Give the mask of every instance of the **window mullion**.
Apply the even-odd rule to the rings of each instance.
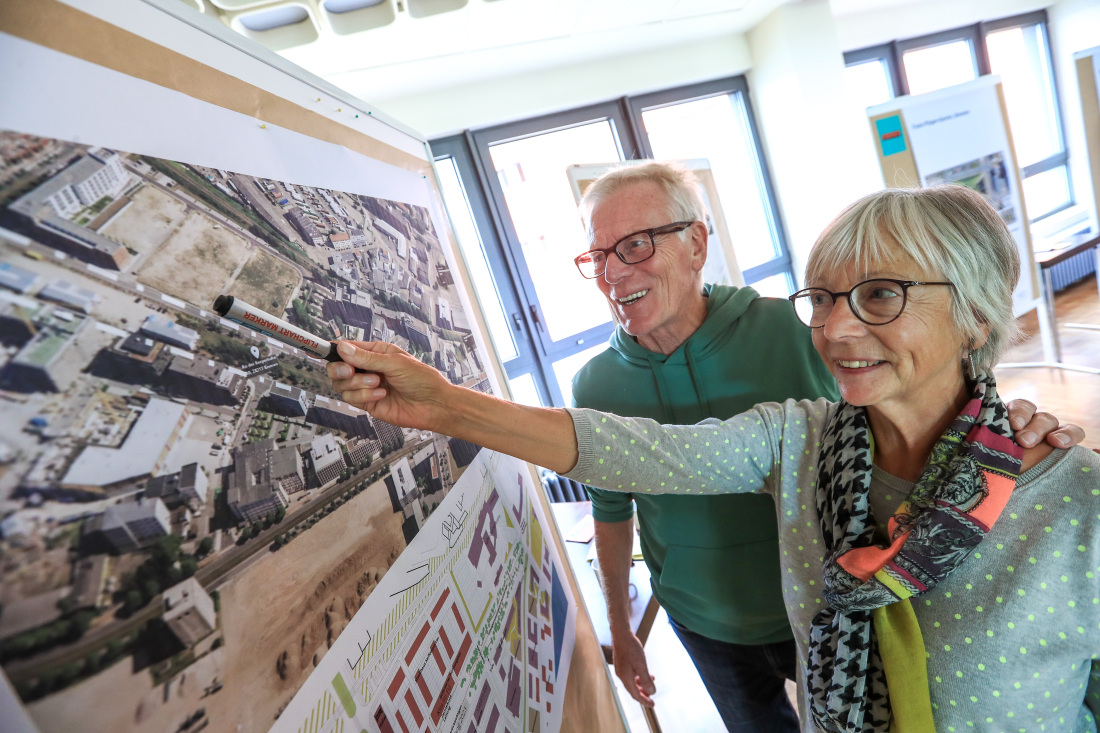
[[[1068,162],[1068,154],[1064,151],[1032,164],[1021,168],[1020,172],[1022,178],[1026,178],[1041,173],[1066,165]]]
[[[892,76],[895,86],[895,92],[896,96],[907,96],[910,94],[909,87],[902,63],[902,56],[897,40],[889,42],[889,52],[888,65],[891,70]]]
[[[974,26],[972,31],[973,37],[972,44],[976,59],[979,76],[986,76],[992,73],[988,50],[986,46],[985,39],[988,32],[984,23],[980,22]]]

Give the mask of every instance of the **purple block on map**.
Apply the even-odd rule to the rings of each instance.
[[[468,553],[468,557],[471,563],[476,569],[479,565],[483,548],[488,551],[490,564],[495,563],[496,555],[496,524],[492,514],[500,495],[494,490],[482,506],[477,519],[474,533]],[[488,518],[489,529],[484,529]]]
[[[507,708],[514,717],[519,717],[522,694],[521,668],[513,662],[510,670],[507,693]],[[487,730],[492,728],[493,719],[490,717],[490,725]]]
[[[474,708],[474,717],[476,722],[480,724],[482,716],[487,705],[490,691],[490,686],[486,681],[482,686],[477,702]]]

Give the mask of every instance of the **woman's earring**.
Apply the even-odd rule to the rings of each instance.
[[[967,355],[964,361],[965,362],[970,381],[977,381],[977,375],[974,360],[974,352],[973,347],[974,343],[974,339],[971,339]]]

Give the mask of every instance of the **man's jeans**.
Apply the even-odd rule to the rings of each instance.
[[[669,616],[672,628],[689,654],[730,733],[798,732],[799,728],[797,714],[791,705],[785,689],[785,679],[795,679],[797,653],[794,640],[762,645],[737,645],[704,637],[683,627]]]

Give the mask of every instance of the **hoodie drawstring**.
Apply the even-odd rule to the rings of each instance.
[[[651,372],[654,376],[656,385],[656,393],[662,417],[662,422],[669,423],[675,423],[676,419],[669,408],[670,402],[668,392],[668,388],[664,377],[663,362],[657,358],[652,354],[647,354],[646,357]]]
[[[669,423],[695,422],[715,413],[705,386],[705,381],[700,377],[697,362],[690,343],[685,346],[686,364],[691,383],[694,389],[696,398],[696,410],[694,415],[684,416],[675,414],[670,405],[683,401],[673,399],[665,378],[665,361],[656,355],[647,355],[650,371],[654,376],[658,401],[663,421]]]
[[[685,348],[685,354],[689,375],[699,401],[705,409],[703,414],[707,416],[711,416],[715,415],[715,411],[712,406],[705,386],[705,380],[698,377],[698,370],[694,353],[690,341]]]

